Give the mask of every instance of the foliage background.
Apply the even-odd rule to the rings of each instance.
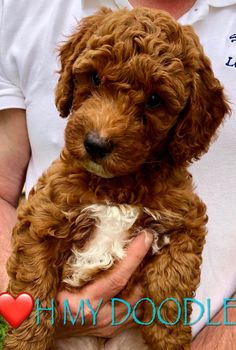
[[[3,320],[1,316],[0,317],[0,350],[3,350],[3,341],[7,327],[6,323]]]

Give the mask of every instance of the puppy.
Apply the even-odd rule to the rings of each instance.
[[[143,286],[146,296],[152,300],[157,307],[167,298],[175,298],[182,307],[184,298],[193,298],[199,282],[202,251],[205,239],[207,218],[205,206],[194,192],[192,179],[187,169],[190,164],[208,150],[209,145],[218,127],[229,110],[222,87],[213,74],[209,60],[205,55],[197,37],[190,26],[182,26],[164,12],[141,8],[113,12],[104,8],[93,16],[84,19],[76,32],[60,49],[61,71],[56,93],[56,104],[62,118],[69,117],[65,132],[65,144],[60,156],[41,177],[25,202],[18,208],[18,221],[13,232],[13,252],[8,262],[10,281],[8,290],[14,295],[24,291],[39,299],[42,307],[51,307],[51,299],[55,297],[60,288],[78,288],[113,266],[114,262],[124,257],[127,243],[144,228],[154,235],[152,250],[129,283],[129,288],[138,280]],[[183,324],[183,317],[174,325],[178,315],[176,304],[170,301],[163,305],[161,314],[166,324],[157,319],[149,326],[141,327],[142,337],[130,339],[127,335],[111,341],[111,349],[138,349],[167,350],[190,349],[191,329]],[[54,343],[54,327],[51,323],[50,313],[41,315],[41,324],[36,326],[35,310],[18,329],[10,329],[5,344],[5,350],[46,350],[55,348],[98,349],[101,343],[94,338],[75,339]],[[146,304],[143,311],[143,322],[148,322],[152,317],[151,306]],[[191,307],[189,303],[187,319],[190,319]]]

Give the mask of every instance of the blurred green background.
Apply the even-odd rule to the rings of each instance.
[[[0,350],[3,350],[3,341],[7,327],[6,323],[3,320],[1,316],[0,317]]]

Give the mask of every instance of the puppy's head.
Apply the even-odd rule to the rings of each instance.
[[[187,165],[206,151],[217,128],[229,110],[219,81],[214,77],[209,60],[204,54],[201,46],[191,27],[180,25],[165,12],[139,8],[131,11],[121,10],[114,12],[104,8],[96,14],[83,20],[77,31],[60,49],[61,71],[56,93],[56,105],[62,117],[70,115],[65,134],[65,147],[88,170],[100,176],[107,177],[117,176],[133,172],[146,163],[154,163],[166,158],[176,166]]]

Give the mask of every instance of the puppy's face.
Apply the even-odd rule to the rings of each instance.
[[[166,155],[178,164],[190,161],[206,151],[211,138],[227,110],[220,84],[213,76],[208,59],[204,55],[196,37],[189,28],[183,28],[165,13],[141,8],[130,12],[125,10],[113,13],[105,9],[84,21],[78,31],[61,50],[62,66],[61,76],[57,88],[57,104],[62,116],[70,115],[65,134],[65,145],[68,151],[88,170],[100,176],[109,178],[135,172],[142,164],[159,162]],[[209,105],[209,98],[216,107]]]
[[[147,35],[144,31],[140,31],[132,38],[129,26],[116,35],[112,32],[104,38],[102,28],[90,38],[85,49],[72,66],[74,87],[72,112],[66,130],[66,146],[80,161],[87,169],[102,176],[107,177],[125,174],[136,170],[141,164],[151,161],[157,152],[161,151],[169,131],[175,123],[186,102],[189,93],[186,82],[187,78],[181,59],[171,63],[172,69],[168,60],[170,48],[160,37],[155,38],[155,34]],[[165,52],[165,56],[159,54],[160,49]],[[177,72],[173,75],[173,64]],[[120,27],[118,22],[116,27]]]

